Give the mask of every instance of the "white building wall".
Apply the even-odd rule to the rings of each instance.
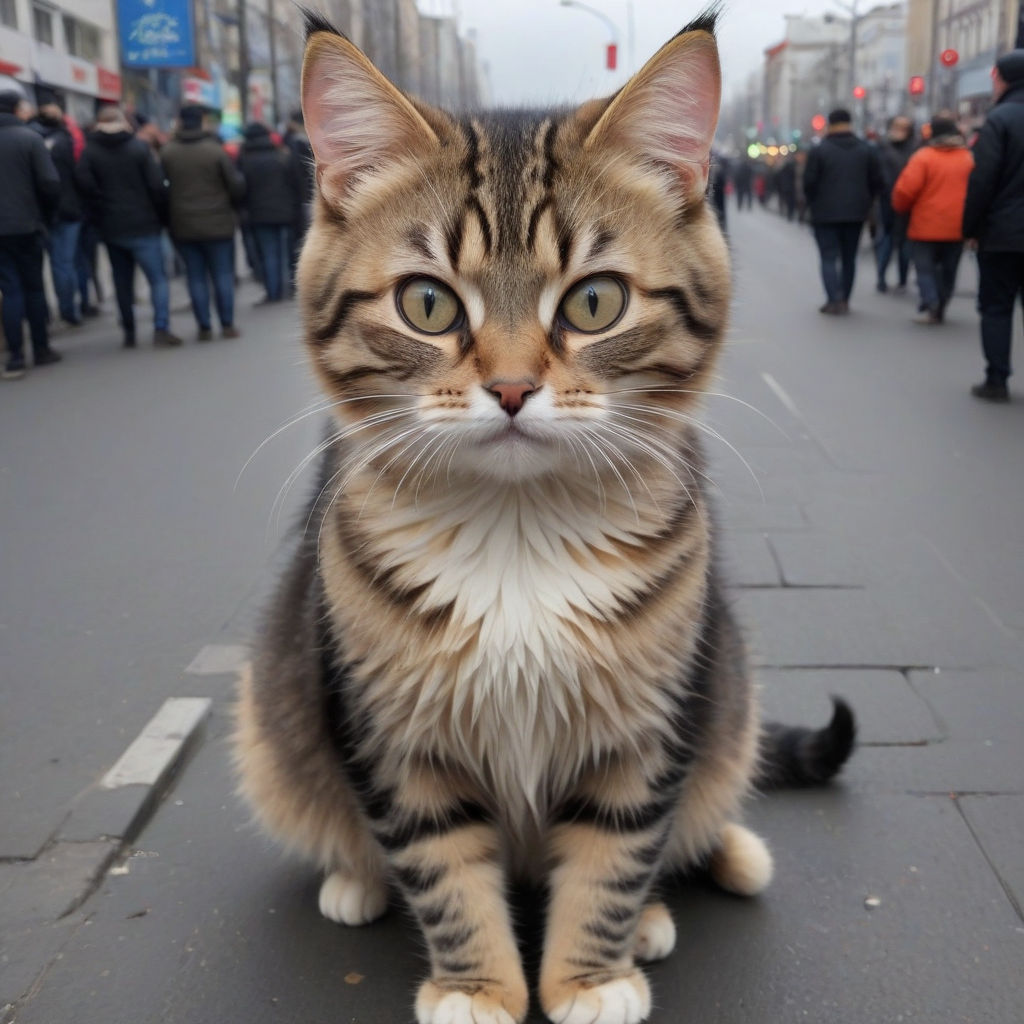
[[[120,101],[121,85],[113,4],[108,0],[66,0],[62,3],[51,3],[44,0],[15,0],[17,27],[0,25],[0,70],[18,82],[32,101],[49,93],[56,93],[65,102],[69,112],[82,124],[93,119],[98,100]],[[86,57],[71,53],[72,46],[65,29],[65,16],[95,31],[97,47]],[[48,15],[51,35],[49,43],[37,39],[34,7]]]

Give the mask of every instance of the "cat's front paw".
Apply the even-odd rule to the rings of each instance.
[[[319,891],[319,907],[321,914],[330,920],[352,926],[359,926],[373,921],[382,916],[387,909],[388,899],[387,890],[383,883],[365,882],[336,870],[326,877]]]
[[[521,991],[509,991],[494,985],[468,982],[461,986],[428,980],[421,985],[416,1002],[416,1015],[418,1024],[519,1024],[525,1017],[528,1004],[528,995],[524,984]]]
[[[554,1024],[638,1024],[647,1018],[651,1009],[650,989],[646,978],[640,970],[633,970],[626,974],[597,984],[588,984],[585,979],[574,979],[559,986],[559,1000],[552,1009],[545,999],[545,1012]]]
[[[650,962],[666,958],[673,950],[676,943],[676,929],[670,913],[664,903],[659,902],[646,906],[638,922],[634,943],[634,956],[641,961]]]

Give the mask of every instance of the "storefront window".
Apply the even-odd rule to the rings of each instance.
[[[52,46],[53,44],[53,24],[51,12],[43,8],[37,6],[33,8],[33,22],[34,34],[37,41]]]
[[[66,43],[69,53],[74,56],[94,62],[100,61],[100,31],[96,28],[66,14],[63,19]]]
[[[17,17],[16,4],[15,0],[0,0],[0,24],[17,29]]]

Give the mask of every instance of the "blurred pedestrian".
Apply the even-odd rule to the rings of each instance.
[[[739,160],[735,166],[732,179],[737,201],[737,209],[741,210],[745,207],[751,210],[753,201],[753,186],[754,172],[752,160],[748,158]]]
[[[246,183],[216,136],[203,128],[204,109],[200,106],[188,104],[180,110],[178,131],[162,150],[161,158],[169,186],[170,232],[185,265],[191,304],[197,322],[199,342],[211,341],[213,337],[210,304],[210,283],[212,279],[216,308],[223,338],[237,338],[240,332],[234,323],[234,242],[236,227],[235,207],[242,202]]]
[[[916,323],[935,325],[943,322],[946,307],[954,291],[957,272],[963,248],[963,211],[968,181],[974,162],[965,140],[952,117],[941,114],[931,118],[931,142],[913,154],[898,178],[892,192],[891,202],[894,213],[909,215],[907,235],[911,243],[920,297],[920,308]]]
[[[301,109],[296,109],[291,112],[283,141],[295,160],[301,185],[300,201],[297,206],[289,240],[289,270],[291,287],[294,291],[296,269],[299,256],[311,219],[311,214],[315,188],[315,159],[304,126],[304,119]]]
[[[136,263],[140,266],[148,281],[154,314],[154,345],[162,347],[180,345],[182,340],[170,332],[170,295],[161,242],[162,219],[166,211],[167,189],[163,171],[149,144],[135,137],[130,125],[119,107],[108,106],[99,111],[96,127],[88,141],[77,170],[77,181],[86,201],[92,205],[101,236],[106,244],[111,264],[125,347],[135,348],[136,330],[133,306],[133,288]]]
[[[723,233],[727,233],[727,220],[726,199],[727,187],[730,171],[730,162],[725,155],[713,149],[711,157],[711,165],[709,181],[709,192],[712,206],[718,219],[719,226]]]
[[[963,228],[966,238],[977,240],[979,273],[978,305],[981,316],[981,341],[986,364],[986,379],[971,390],[979,398],[1000,402],[1009,401],[1007,381],[1011,373],[1011,346],[1014,310],[1018,296],[1024,294],[1024,49],[1017,49],[1001,56],[993,70],[993,96],[995,104],[981,129],[974,150],[975,165],[969,181],[964,212]]]
[[[898,115],[889,121],[885,140],[879,144],[878,150],[882,181],[882,189],[878,198],[879,222],[875,245],[877,276],[877,289],[881,294],[888,291],[887,272],[892,256],[896,255],[898,275],[896,289],[900,293],[906,290],[911,256],[907,235],[908,215],[893,211],[891,200],[892,188],[917,146],[914,134],[914,121],[906,115]]]
[[[775,177],[775,185],[779,198],[780,211],[790,223],[795,219],[797,211],[797,166],[795,156],[785,159],[777,171]]]
[[[821,261],[821,273],[827,300],[819,311],[831,315],[847,314],[854,283],[859,240],[874,199],[881,189],[881,176],[876,151],[852,132],[850,113],[839,107],[829,114],[827,134],[808,156],[803,181]]]
[[[286,148],[275,146],[266,125],[254,122],[246,126],[244,133],[245,138],[239,157],[239,168],[245,180],[246,190],[245,206],[262,267],[266,295],[257,305],[280,302],[285,296],[286,262],[288,255],[288,236],[295,219],[296,207],[301,203],[302,191],[301,175],[294,157]]]
[[[60,361],[61,356],[50,347],[47,329],[47,307],[43,279],[44,232],[58,206],[60,197],[60,178],[45,144],[39,134],[27,126],[23,117],[28,111],[21,93],[12,90],[0,92],[0,250],[0,294],[2,298],[2,322],[7,355],[3,379],[19,379],[25,372],[23,321],[28,320],[35,367]]]
[[[70,132],[66,126],[63,109],[55,98],[41,104],[33,126],[42,137],[60,177],[60,197],[56,216],[49,228],[47,243],[54,291],[57,297],[60,317],[68,324],[77,326],[83,322],[76,305],[76,256],[82,217],[82,205],[75,179],[74,143]]]

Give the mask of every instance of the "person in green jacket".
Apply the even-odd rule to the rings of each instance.
[[[245,182],[216,136],[203,129],[204,108],[189,104],[180,110],[178,131],[160,154],[169,186],[169,211],[170,233],[185,265],[191,303],[198,327],[198,341],[209,341],[213,339],[209,286],[211,279],[222,337],[233,338],[240,334],[234,323],[234,238],[237,225],[236,209],[245,195]]]

